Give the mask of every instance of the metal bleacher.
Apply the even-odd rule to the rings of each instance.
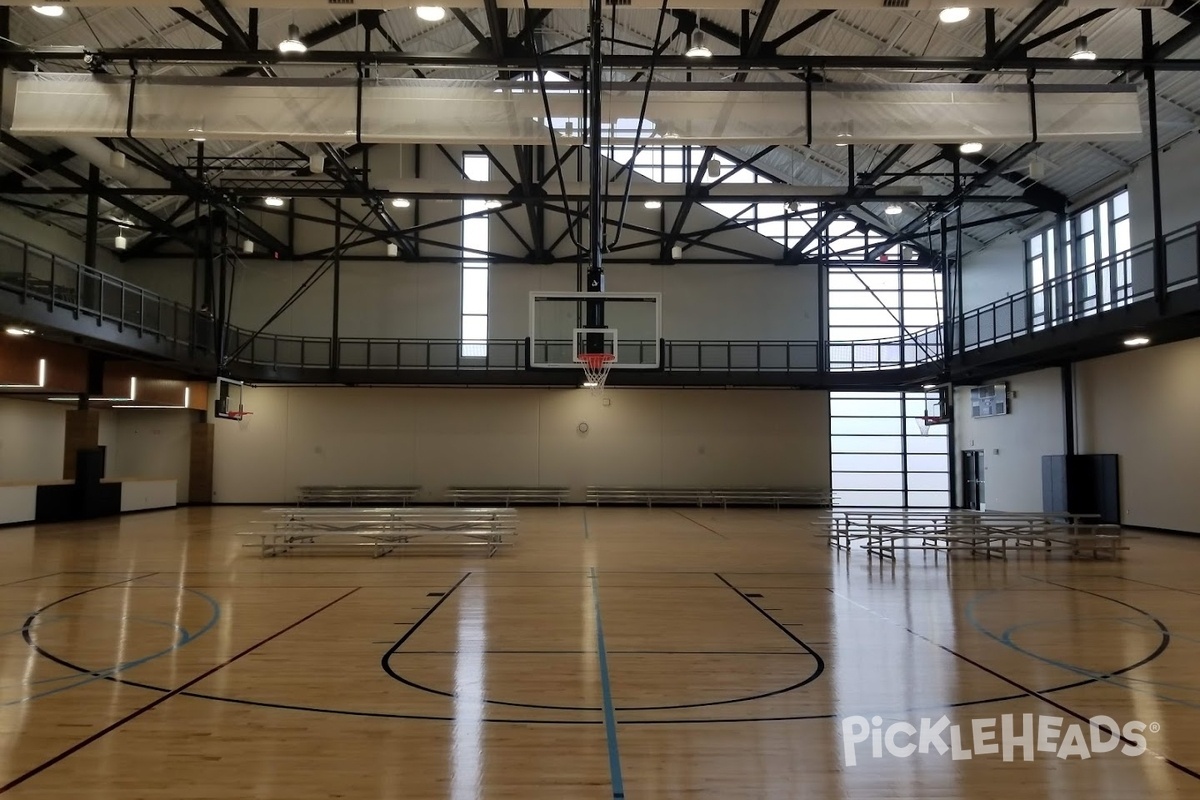
[[[561,505],[569,499],[570,489],[566,487],[522,486],[482,486],[468,487],[449,487],[447,496],[456,507],[461,503],[495,503],[507,506],[522,504],[550,504]]]
[[[597,505],[672,505],[707,506],[725,508],[732,505],[768,506],[778,508],[786,506],[805,507],[829,507],[832,502],[832,493],[827,489],[804,487],[738,487],[718,488],[696,487],[614,487],[588,486],[586,494],[586,503]]]
[[[422,487],[415,486],[322,486],[299,486],[297,500],[299,505],[326,505],[367,506],[394,505],[407,506]]]

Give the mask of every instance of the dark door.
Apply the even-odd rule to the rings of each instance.
[[[967,450],[962,452],[963,500],[963,507],[972,510],[983,511],[984,497],[983,453],[979,450]]]

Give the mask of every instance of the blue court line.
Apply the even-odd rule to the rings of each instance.
[[[0,708],[26,703],[98,681],[108,679],[119,680],[122,673],[143,664],[149,663],[178,650],[213,629],[221,619],[220,606],[214,598],[204,592],[186,587],[177,587],[165,585],[160,588],[179,588],[202,599],[210,608],[210,617],[194,634],[172,623],[164,623],[176,629],[180,634],[179,639],[167,648],[140,658],[105,668],[90,671],[82,676],[65,676],[80,678],[71,683],[14,700],[0,703]],[[33,635],[34,630],[41,615],[51,607],[62,601],[62,598],[30,615],[21,632],[30,638],[26,641],[42,656],[55,660],[39,647]]]
[[[625,798],[617,737],[615,711],[612,695],[601,615],[597,573],[594,565],[590,570],[590,574],[595,614],[597,645],[601,682],[604,715],[612,790],[614,800],[621,800]]]

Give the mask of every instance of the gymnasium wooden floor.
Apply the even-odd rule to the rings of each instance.
[[[1121,562],[1075,562],[1029,557],[992,563],[911,554],[897,565],[829,550],[812,532],[806,510],[524,509],[518,546],[498,557],[446,556],[260,558],[242,550],[232,534],[260,512],[252,508],[181,509],[89,524],[0,529],[0,792],[13,798],[166,799],[452,798],[1005,798],[1200,798],[1200,539],[1144,535]],[[972,744],[972,722],[1009,714],[1037,725],[1051,716],[1091,737],[1090,717],[1145,723],[1146,753],[1128,756],[1117,749],[1067,757],[1017,746],[1011,761],[982,751],[955,761],[951,751],[872,757],[871,741],[849,745],[847,720],[877,718],[878,729],[947,717]]]

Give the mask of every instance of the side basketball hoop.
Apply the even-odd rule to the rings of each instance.
[[[240,411],[233,411],[227,412],[226,417],[232,420],[240,422],[244,420],[247,417],[253,414],[253,412],[238,410]]]
[[[919,418],[918,426],[922,436],[928,435],[932,426],[944,424],[948,423],[948,419],[941,416],[924,416]]]
[[[602,394],[608,376],[616,360],[616,355],[609,353],[580,353],[575,356],[577,361],[582,364],[585,377],[584,387],[591,389],[593,394],[598,395]]]

